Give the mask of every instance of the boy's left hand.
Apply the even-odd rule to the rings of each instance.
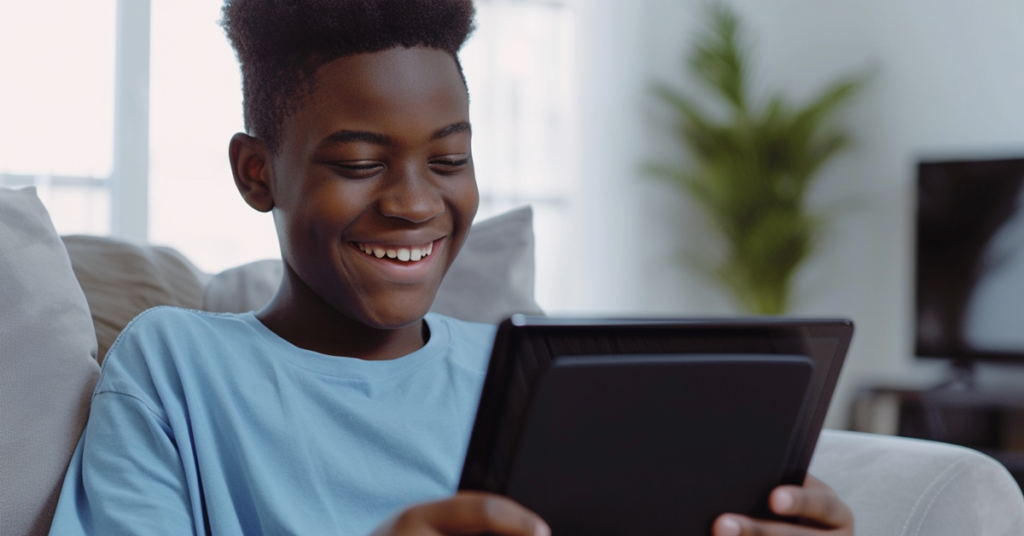
[[[736,514],[724,514],[718,517],[712,527],[712,536],[854,536],[854,522],[852,512],[848,506],[842,502],[831,488],[812,476],[808,475],[803,486],[781,486],[773,490],[769,498],[769,505],[772,511],[781,516],[797,518],[801,521],[800,525],[783,522],[754,519]]]

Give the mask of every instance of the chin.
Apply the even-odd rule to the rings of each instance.
[[[428,312],[433,301],[433,294],[429,300],[407,300],[399,299],[385,300],[389,307],[373,307],[369,304],[358,314],[354,316],[365,325],[378,329],[399,329],[407,327],[423,319]]]
[[[421,314],[417,315],[402,314],[404,315],[380,315],[374,318],[363,319],[363,323],[370,327],[381,330],[395,330],[405,328],[423,319],[427,311],[425,311]]]

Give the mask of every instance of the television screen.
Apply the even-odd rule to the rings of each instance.
[[[918,167],[916,248],[916,356],[950,358],[958,361],[1024,359],[1024,158],[1014,159],[936,162],[921,162]]]

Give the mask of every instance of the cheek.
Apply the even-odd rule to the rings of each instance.
[[[449,189],[447,193],[453,215],[454,227],[457,233],[453,245],[457,248],[454,253],[458,253],[465,241],[474,218],[477,212],[479,203],[479,192],[474,178],[471,173],[468,178],[462,178]]]
[[[315,186],[307,191],[305,197],[301,201],[302,208],[306,211],[310,220],[323,223],[324,227],[344,228],[366,211],[372,209],[374,202],[374,193],[372,181],[345,179],[334,176],[329,176],[324,179],[315,182]]]
[[[299,208],[287,211],[275,212],[275,222],[278,235],[281,239],[282,255],[288,260],[290,264],[301,272],[307,271],[299,266],[307,263],[309,259],[322,257],[319,250],[324,249],[319,238],[323,233],[319,225],[310,221],[308,212]]]
[[[329,254],[335,245],[342,243],[344,232],[366,207],[364,196],[357,187],[340,180],[317,181],[314,187],[307,188],[290,205],[286,210],[283,218],[284,230],[279,222],[278,228],[279,234],[282,230],[295,247],[301,247],[308,255],[320,258]]]
[[[479,193],[475,177],[471,172],[467,177],[460,179],[451,193],[455,207],[457,217],[465,221],[461,223],[467,224],[471,223],[477,211],[479,204]]]

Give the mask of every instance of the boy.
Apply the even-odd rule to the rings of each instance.
[[[243,199],[256,210],[273,212],[286,272],[273,300],[258,313],[223,315],[159,307],[143,314],[129,325],[107,355],[87,427],[69,468],[52,529],[52,534],[491,534],[533,536],[551,532],[540,518],[504,497],[455,492],[495,328],[427,313],[443,276],[465,240],[479,202],[471,158],[468,95],[456,54],[473,27],[471,0],[357,0],[341,1],[227,0],[223,23],[242,63],[247,134],[235,134],[228,149],[235,180]],[[714,534],[853,534],[849,510],[825,487],[778,489],[771,498],[775,511],[814,522],[820,529],[724,516],[716,522]]]

